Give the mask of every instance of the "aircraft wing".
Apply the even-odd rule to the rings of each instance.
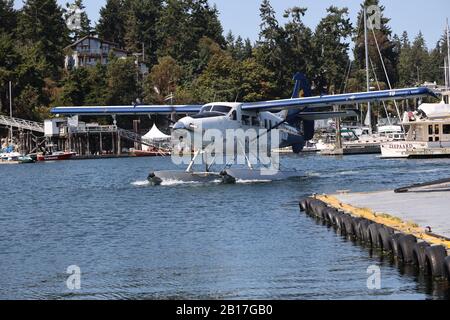
[[[347,111],[333,112],[301,112],[296,116],[304,120],[314,121],[315,120],[324,120],[336,118],[341,118],[356,117],[358,114],[353,110],[345,110]]]
[[[244,103],[242,106],[242,110],[249,111],[258,111],[262,112],[267,111],[271,112],[283,110],[306,108],[314,108],[348,105],[353,105],[359,103],[364,103],[391,100],[399,100],[424,97],[425,96],[431,96],[436,97],[436,94],[429,88],[422,87],[420,88],[399,89],[391,90],[379,91],[355,93],[310,97],[290,99],[251,103]]]
[[[167,114],[177,113],[182,114],[194,114],[199,113],[202,107],[201,105],[138,105],[134,106],[88,106],[56,107],[51,110],[51,114],[68,115],[130,115]]]

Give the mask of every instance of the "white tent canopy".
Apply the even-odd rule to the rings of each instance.
[[[146,140],[155,141],[169,141],[171,140],[171,136],[167,135],[160,131],[156,125],[157,124],[154,124],[151,130],[145,135],[142,138]]]

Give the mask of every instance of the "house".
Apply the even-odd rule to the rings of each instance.
[[[118,44],[100,39],[94,36],[86,36],[65,48],[66,57],[65,60],[65,68],[70,69],[82,67],[90,67],[98,64],[107,65],[110,54],[112,54],[116,57],[121,58],[128,56],[128,52],[120,48]]]

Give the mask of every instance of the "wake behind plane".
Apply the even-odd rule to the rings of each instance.
[[[186,133],[191,134],[198,139],[202,139],[205,132],[212,130],[221,132],[223,137],[227,137],[227,131],[234,130],[246,131],[250,130],[265,131],[267,135],[276,129],[279,133],[277,141],[269,141],[269,149],[292,147],[293,153],[301,153],[307,141],[313,138],[315,131],[315,120],[351,117],[357,115],[353,110],[335,111],[327,111],[332,107],[350,106],[358,104],[392,100],[401,100],[431,96],[435,97],[435,93],[428,88],[423,87],[332,95],[312,96],[310,83],[303,74],[297,73],[294,77],[295,84],[292,97],[287,99],[248,103],[215,102],[204,105],[154,105],[83,107],[58,107],[51,110],[53,114],[73,116],[74,115],[119,115],[188,114],[173,125],[173,140],[178,143],[186,137]],[[233,183],[239,180],[265,181],[281,180],[292,177],[297,177],[302,174],[296,170],[284,172],[277,170],[269,174],[255,168],[249,162],[246,169],[234,169],[227,163],[223,170],[212,172],[213,163],[206,163],[206,170],[197,173],[193,169],[197,157],[204,154],[210,142],[206,141],[188,152],[193,151],[195,155],[186,171],[162,171],[150,173],[149,180],[156,185],[168,180],[200,182],[220,181],[226,183]],[[233,142],[233,150],[224,149],[225,154],[240,152]],[[245,157],[245,147],[241,146],[241,151]],[[223,145],[229,145],[227,141],[223,141]]]

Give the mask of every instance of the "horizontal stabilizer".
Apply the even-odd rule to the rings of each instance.
[[[341,118],[356,117],[357,113],[353,110],[346,110],[348,111],[330,112],[302,112],[298,114],[298,117],[304,120],[324,120],[328,119]]]

